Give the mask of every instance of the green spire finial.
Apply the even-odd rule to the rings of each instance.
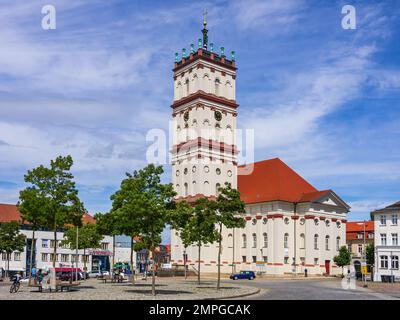
[[[175,62],[178,62],[179,60],[179,55],[177,51],[175,54]]]

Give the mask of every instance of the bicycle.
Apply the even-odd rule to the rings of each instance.
[[[19,291],[20,287],[20,282],[18,281],[14,281],[16,282],[13,282],[10,288],[10,293],[14,293],[12,292],[17,293]]]

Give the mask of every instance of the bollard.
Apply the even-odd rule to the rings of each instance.
[[[308,275],[308,270],[306,269],[305,268],[304,273],[305,277],[309,276]]]

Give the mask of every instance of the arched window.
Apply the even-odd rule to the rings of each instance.
[[[336,250],[339,251],[340,247],[340,239],[339,235],[336,239]]]
[[[230,232],[230,234],[228,234],[228,247],[231,248],[233,247],[233,236]]]
[[[319,238],[318,234],[315,234],[314,237],[314,249],[317,250],[319,249]]]
[[[209,187],[209,183],[210,182],[206,181],[204,183],[204,193],[205,195],[209,195],[210,193]]]
[[[329,244],[330,238],[328,234],[325,238],[325,249],[328,250],[329,250]]]
[[[209,88],[210,86],[209,81],[210,83],[210,79],[208,75],[209,74],[205,74],[203,78],[203,91],[207,92],[208,93],[210,92],[210,88]]]
[[[188,184],[186,183],[184,183],[184,195],[187,196],[188,194]]]
[[[217,79],[215,79],[215,93],[218,97],[220,94],[220,81],[217,77]]]
[[[230,82],[228,80],[225,85],[226,98],[227,97],[229,99],[233,99],[232,92],[232,86]]]
[[[303,233],[301,234],[300,235],[300,248],[303,249],[305,248],[305,234]]]
[[[192,194],[195,195],[196,193],[196,181],[193,181],[192,184]]]
[[[198,89],[198,78],[197,74],[194,74],[193,79],[193,88],[194,92],[198,91],[199,87]]]
[[[189,79],[186,79],[185,83],[186,91],[186,95],[189,95],[190,91],[190,83]]]
[[[242,234],[242,248],[246,248],[247,246],[247,238],[245,234]]]
[[[289,248],[289,235],[290,234],[286,233],[284,235],[284,248]]]
[[[263,247],[266,248],[268,247],[268,237],[267,233],[263,233]]]
[[[215,194],[218,196],[219,194],[219,188],[221,187],[220,183],[217,183],[216,186]]]
[[[253,243],[253,248],[257,248],[257,236],[254,232],[252,235]]]

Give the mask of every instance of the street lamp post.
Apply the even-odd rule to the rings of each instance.
[[[76,282],[78,279],[78,270],[77,272],[78,268],[78,247],[79,229],[77,225],[76,230],[76,254],[75,258],[76,272],[75,273],[76,277]]]

